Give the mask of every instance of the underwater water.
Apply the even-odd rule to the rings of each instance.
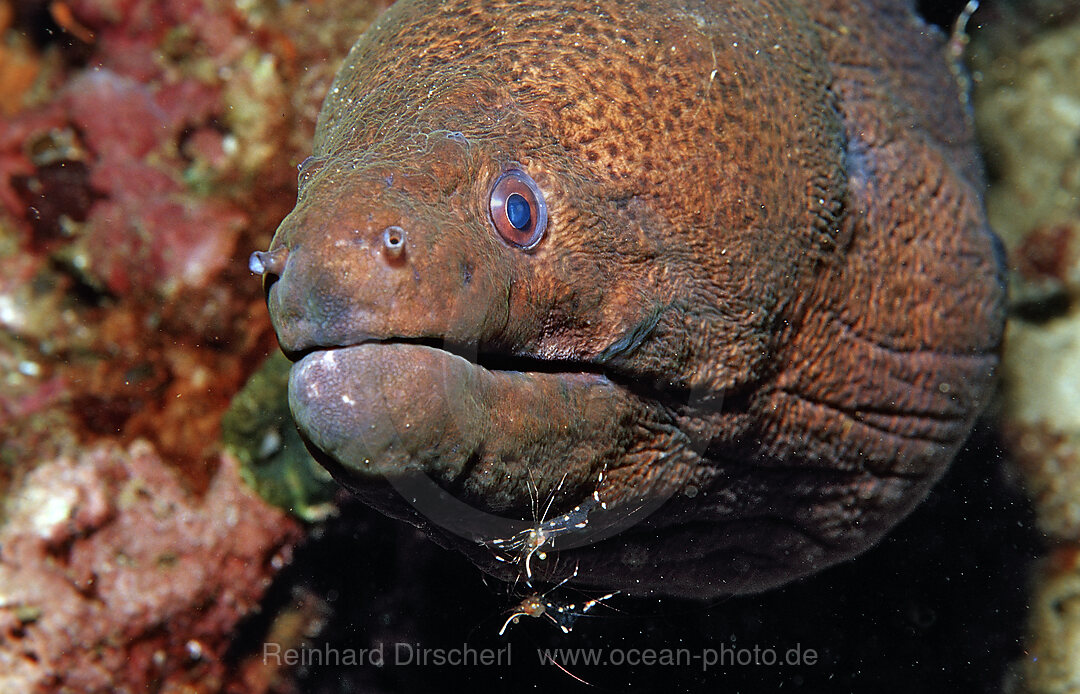
[[[288,410],[289,362],[281,355],[259,274],[280,274],[271,239],[297,201],[297,180],[328,175],[310,160],[318,114],[344,56],[388,2],[76,1],[0,0],[0,493],[0,691],[400,692],[465,687],[479,692],[555,687],[620,691],[1060,691],[1080,673],[1072,612],[1078,530],[1072,337],[1080,208],[1080,98],[1069,78],[1080,65],[1080,13],[1066,3],[985,3],[970,19],[966,50],[979,140],[988,169],[990,225],[1004,238],[1012,288],[1002,385],[929,498],[858,557],[761,593],[723,597],[702,579],[700,598],[635,595],[619,586],[560,580],[603,570],[559,555],[557,535],[597,519],[616,494],[572,497],[566,473],[532,470],[502,503],[522,522],[474,545],[469,557],[368,506],[386,507],[381,486],[350,496],[308,453]],[[500,200],[509,226],[494,228],[509,247],[530,251],[563,208],[553,199],[540,217],[545,179],[518,172]],[[373,247],[390,266],[412,261],[416,238],[390,234]],[[928,19],[949,28],[964,3],[922,3]],[[486,562],[502,570],[503,581],[476,568]],[[471,268],[464,283],[487,281],[480,268]]]

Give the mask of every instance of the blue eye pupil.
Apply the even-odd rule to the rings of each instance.
[[[506,200],[505,207],[507,219],[514,228],[520,230],[527,227],[531,219],[531,215],[529,205],[526,199],[521,195],[517,193],[512,193]]]

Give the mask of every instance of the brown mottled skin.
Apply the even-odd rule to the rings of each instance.
[[[283,349],[298,359],[289,389],[293,413],[311,446],[339,480],[387,512],[425,524],[383,481],[414,469],[479,509],[528,515],[534,478],[542,501],[565,475],[557,505],[565,508],[590,496],[603,469],[599,494],[614,515],[669,497],[665,505],[622,534],[536,564],[551,577],[579,567],[578,582],[635,592],[704,597],[766,589],[853,556],[872,545],[923,498],[965,440],[992,383],[1003,320],[1002,270],[981,204],[982,182],[958,88],[946,64],[943,38],[901,1],[757,1],[400,0],[360,39],[345,61],[321,112],[312,162],[303,172],[298,202],[273,239],[267,301]],[[487,214],[493,178],[513,166],[535,178],[547,202],[551,222],[540,244],[527,252],[501,241]],[[430,526],[431,533],[490,571],[513,572],[483,546]],[[386,254],[381,238],[391,224],[404,230],[404,254]]]

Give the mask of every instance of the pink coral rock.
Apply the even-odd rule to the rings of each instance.
[[[164,464],[149,444],[138,440],[125,449],[113,443],[97,445],[75,459],[61,458],[37,467],[9,497],[6,522],[0,532],[0,691],[136,692],[165,683],[218,690],[227,671],[222,659],[237,621],[256,608],[275,571],[286,564],[300,532],[296,523],[260,499],[241,482],[234,459],[224,456],[207,492],[200,499],[183,488],[173,469]]]

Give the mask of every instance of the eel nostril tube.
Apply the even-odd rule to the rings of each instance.
[[[279,275],[283,272],[288,254],[288,249],[284,247],[280,247],[272,251],[257,251],[251,254],[249,258],[249,268],[252,273],[262,275]]]
[[[382,235],[383,249],[384,254],[388,260],[395,261],[402,259],[405,254],[405,247],[406,235],[405,231],[401,226],[393,225],[388,227],[384,230]]]

